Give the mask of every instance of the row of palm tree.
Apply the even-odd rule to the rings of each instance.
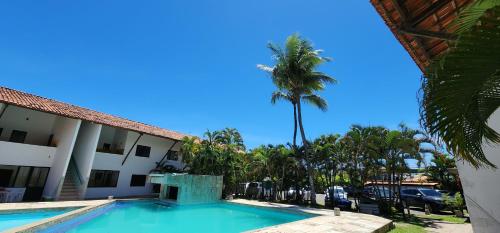
[[[402,124],[398,129],[392,130],[378,126],[367,126],[353,125],[348,132],[343,135],[335,134],[323,135],[309,143],[309,154],[305,155],[303,146],[299,147],[291,145],[262,145],[246,152],[240,133],[234,129],[225,129],[212,132],[207,131],[202,139],[185,138],[182,145],[181,152],[187,171],[194,174],[224,175],[224,196],[237,193],[239,184],[249,182],[260,182],[266,179],[271,180],[273,193],[269,200],[282,201],[287,197],[286,192],[291,189],[297,190],[307,188],[311,190],[311,194],[317,192],[322,192],[329,188],[337,185],[348,186],[355,190],[355,205],[359,205],[360,192],[368,181],[375,184],[382,181],[387,183],[391,190],[389,200],[380,200],[379,205],[389,213],[393,206],[399,199],[397,195],[405,176],[411,172],[409,165],[410,160],[416,161],[416,165],[426,168],[426,157],[433,156],[435,163],[428,166],[430,176],[443,183],[448,188],[453,184],[449,174],[441,174],[454,165],[451,158],[443,153],[443,149],[439,147],[422,132],[409,128]],[[438,163],[442,159],[446,159],[446,163]],[[287,201],[297,201],[298,195],[292,200]],[[312,186],[310,180],[314,181]]]

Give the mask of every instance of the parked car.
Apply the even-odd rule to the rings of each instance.
[[[424,208],[428,208],[430,212],[438,212],[446,207],[443,198],[442,194],[436,190],[423,188],[417,188],[415,189],[406,189],[401,191],[401,199],[404,206],[415,206]]]
[[[344,189],[343,187],[339,186],[329,187],[325,192],[326,196],[325,195],[325,200],[330,198],[333,196],[337,197],[338,198],[346,199],[348,198],[348,194]]]
[[[352,205],[352,201],[348,200],[348,193],[344,191],[343,187],[337,186],[332,187],[326,190],[325,201],[326,206],[332,202],[332,198],[333,196],[335,202],[335,206],[338,207],[345,209],[350,209]]]
[[[342,209],[351,209],[352,205],[352,201],[344,198],[335,198],[335,207],[340,207]]]
[[[447,195],[451,197],[454,197],[456,193],[455,191],[441,190],[435,190],[437,191],[444,195]]]

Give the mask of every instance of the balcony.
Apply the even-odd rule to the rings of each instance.
[[[23,165],[30,166],[51,167],[57,150],[57,147],[37,145],[21,143],[2,141],[0,141],[0,164],[11,165]]]

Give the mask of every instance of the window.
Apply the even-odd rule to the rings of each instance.
[[[47,168],[42,168],[37,167],[33,168],[31,176],[29,180],[28,185],[30,187],[44,187],[46,179],[48,175],[49,169]]]
[[[131,179],[130,186],[145,186],[146,182],[146,175],[132,175]]]
[[[43,167],[16,166],[7,165],[0,165],[0,187],[21,188],[29,187],[31,188],[35,187],[39,187],[43,188],[45,184],[47,176],[48,176],[49,168]]]
[[[3,129],[4,128],[0,128],[0,136],[1,136]]]
[[[30,175],[31,169],[30,167],[20,167],[18,171],[17,176],[15,182],[13,186],[17,188],[27,187],[26,186]]]
[[[105,170],[92,170],[90,176],[88,184],[88,187],[116,187],[119,175],[119,171]]]
[[[141,157],[149,157],[150,155],[151,147],[147,146],[139,145],[137,145],[136,150],[136,154],[134,155]]]
[[[170,160],[177,161],[179,156],[178,155],[178,151],[169,151],[167,156],[167,160]]]
[[[402,190],[403,195],[404,194],[411,195],[415,195],[419,192],[417,190],[413,189],[405,189],[407,190]]]
[[[23,131],[13,130],[9,140],[11,142],[24,143],[27,133],[28,132]]]

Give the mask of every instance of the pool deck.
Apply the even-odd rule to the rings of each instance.
[[[335,216],[333,210],[309,208],[292,205],[267,202],[263,202],[241,199],[230,200],[229,202],[233,203],[278,209],[293,212],[299,212],[317,215],[319,216],[302,220],[254,230],[247,232],[258,233],[294,233],[301,232],[334,233],[338,232],[347,233],[384,233],[388,231],[392,228],[392,221],[384,218],[372,215],[351,212],[341,211],[340,216]]]

